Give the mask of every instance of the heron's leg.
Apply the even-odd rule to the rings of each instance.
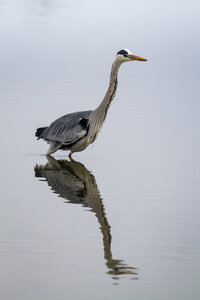
[[[74,152],[70,151],[69,155],[68,156],[70,160],[73,160],[72,155]]]
[[[55,152],[61,147],[61,143],[55,142],[49,142],[49,148],[46,154],[47,155],[49,155]]]

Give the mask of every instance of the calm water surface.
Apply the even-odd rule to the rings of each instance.
[[[1,38],[0,57],[0,83],[1,181],[0,242],[0,298],[5,300],[46,299],[167,299],[199,299],[200,261],[200,215],[199,200],[200,190],[199,154],[200,146],[199,127],[200,123],[199,84],[199,5],[198,1],[183,2],[143,1],[135,5],[134,1],[72,1],[13,0],[0,2],[0,34]],[[48,146],[43,142],[35,140],[34,133],[36,128],[47,125],[56,118],[69,112],[96,108],[103,97],[107,87],[111,65],[117,51],[124,47],[130,48],[135,54],[149,58],[147,63],[136,62],[123,65],[120,70],[118,91],[101,132],[96,142],[83,152],[74,154],[74,161],[68,161],[66,152],[58,152],[52,157],[43,156]]]

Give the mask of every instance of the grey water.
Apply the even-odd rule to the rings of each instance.
[[[200,263],[200,139],[199,130],[200,126],[199,77],[200,73],[199,2],[194,0],[189,2],[176,0],[162,1],[111,1],[17,0],[0,0],[0,110],[1,159],[0,186],[0,298],[4,300],[43,299],[171,299],[199,299]],[[120,66],[118,89],[102,129],[95,143],[82,152],[73,154],[74,161],[69,160],[66,152],[59,151],[49,158],[43,155],[48,148],[44,141],[36,141],[34,134],[37,127],[46,126],[58,117],[70,112],[93,109],[100,103],[107,89],[111,65],[117,52],[123,48],[129,48],[135,54],[147,58],[148,62],[131,62]]]

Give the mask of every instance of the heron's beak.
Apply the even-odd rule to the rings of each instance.
[[[139,56],[134,55],[130,54],[132,55],[128,55],[126,56],[132,60],[145,61],[146,61],[148,60],[144,58]]]

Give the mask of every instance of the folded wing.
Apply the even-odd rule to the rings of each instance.
[[[92,111],[85,111],[81,112],[78,112],[65,115],[57,119],[53,122],[50,125],[50,126],[45,129],[42,135],[42,138],[48,141],[60,143],[64,145],[68,145],[73,143],[75,142],[87,134],[88,128],[88,119]]]

